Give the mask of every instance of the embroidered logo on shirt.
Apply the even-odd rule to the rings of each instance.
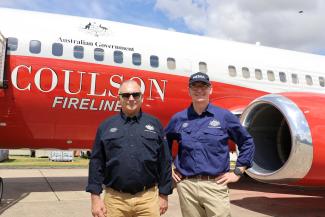
[[[209,128],[220,128],[220,122],[218,120],[214,119],[215,120],[210,121],[209,126]]]
[[[117,132],[118,129],[116,128],[112,128],[108,131],[113,132],[111,133]]]
[[[153,126],[149,124],[148,123],[145,127],[145,130],[144,131],[153,133],[157,133],[153,130],[155,130],[154,126]]]
[[[185,128],[189,126],[189,123],[186,122],[182,124],[182,128]]]
[[[149,124],[145,126],[146,129],[150,131],[153,131],[154,130],[154,126],[153,126]]]

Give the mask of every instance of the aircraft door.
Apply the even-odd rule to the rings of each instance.
[[[5,79],[5,64],[6,48],[6,38],[0,33],[0,88],[6,88],[7,86]]]

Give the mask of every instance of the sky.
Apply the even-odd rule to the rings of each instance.
[[[4,7],[63,14],[103,19],[175,31],[201,35],[223,39],[236,41],[254,44],[258,42],[261,45],[325,55],[325,0],[0,0],[0,7]]]

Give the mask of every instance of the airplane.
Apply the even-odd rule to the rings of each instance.
[[[256,147],[253,167],[248,170],[247,174],[257,180],[268,183],[304,186],[325,186],[325,141],[324,130],[325,116],[321,107],[325,105],[325,56],[262,46],[258,44],[250,44],[224,40],[97,19],[2,8],[0,8],[1,53],[0,58],[0,147],[8,149],[17,148],[43,149],[47,148],[68,149],[90,149],[99,123],[120,110],[118,99],[118,89],[123,80],[132,79],[140,83],[144,96],[143,110],[158,117],[165,126],[173,114],[187,107],[190,103],[187,84],[190,74],[199,71],[209,74],[214,88],[210,98],[212,104],[228,109],[240,118],[241,122],[253,136]]]

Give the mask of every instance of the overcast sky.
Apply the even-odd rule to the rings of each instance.
[[[0,7],[6,7],[74,15],[104,19],[129,23],[146,26],[214,37],[218,38],[251,43],[259,42],[263,45],[281,48],[315,53],[325,55],[325,0],[0,0]]]

